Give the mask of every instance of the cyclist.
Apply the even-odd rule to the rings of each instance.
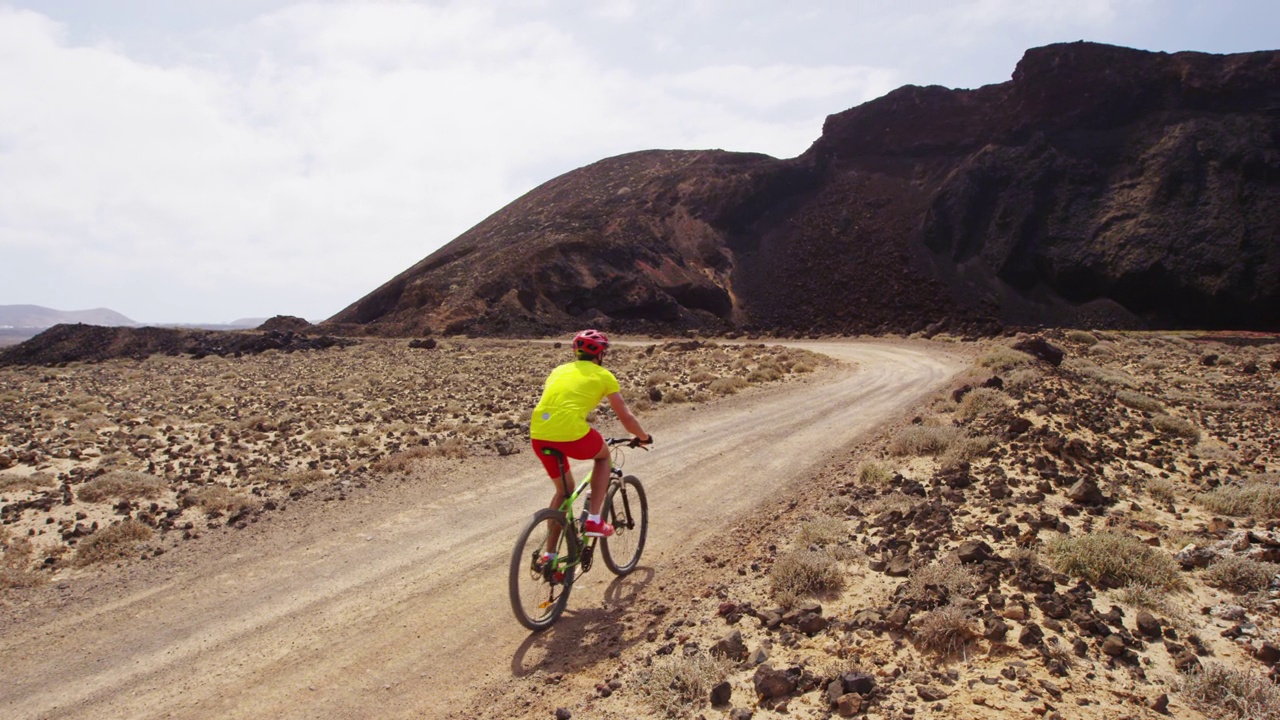
[[[561,469],[557,449],[566,458],[594,460],[590,489],[590,505],[584,533],[590,537],[610,537],[615,529],[600,517],[610,474],[610,451],[599,432],[588,424],[586,417],[605,397],[626,430],[636,436],[640,443],[647,444],[653,440],[632,413],[621,395],[618,381],[610,371],[601,366],[609,344],[607,336],[593,328],[577,333],[573,341],[574,361],[556,367],[546,379],[542,396],[531,416],[530,434],[532,445],[555,485],[555,491],[549,507],[556,510],[564,500],[566,489],[560,482],[562,471],[569,489],[575,485],[566,459]],[[550,538],[542,561],[554,560],[553,550],[558,537],[557,531]]]

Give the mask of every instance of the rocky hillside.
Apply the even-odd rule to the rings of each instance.
[[[1007,82],[972,90],[908,86],[827,119],[821,136],[805,154],[790,160],[721,151],[646,151],[610,158],[553,179],[520,198],[329,320],[378,334],[437,332],[518,334],[593,325],[625,330],[774,330],[786,332],[852,332],[990,329],[1000,324],[1276,328],[1280,313],[1280,52],[1227,55],[1154,53],[1078,42],[1029,50]]]

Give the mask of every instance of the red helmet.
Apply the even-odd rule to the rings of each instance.
[[[573,347],[575,351],[580,351],[595,356],[600,356],[607,350],[609,343],[607,336],[597,330],[591,329],[587,329],[577,334],[573,341]]]

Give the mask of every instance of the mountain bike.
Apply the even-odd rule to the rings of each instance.
[[[625,576],[636,568],[645,544],[647,533],[647,500],[643,486],[636,477],[622,474],[623,446],[644,448],[634,438],[610,438],[605,441],[612,449],[611,474],[601,518],[614,526],[614,534],[607,538],[586,537],[583,530],[590,501],[590,473],[570,493],[566,476],[563,472],[560,479],[567,495],[558,509],[545,508],[536,512],[521,532],[512,553],[509,576],[509,592],[512,609],[518,621],[529,630],[541,631],[550,627],[564,611],[576,576],[591,569],[598,539],[604,564],[617,576]],[[550,564],[542,561],[550,539],[556,558]],[[586,491],[586,498],[581,512],[575,518],[574,503]],[[561,468],[568,468],[567,460],[560,456]]]

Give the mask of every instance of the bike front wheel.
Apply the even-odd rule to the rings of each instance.
[[[567,604],[576,567],[576,553],[562,513],[548,508],[538,511],[522,530],[512,552],[509,574],[509,593],[511,606],[517,620],[525,627],[534,631],[541,631],[550,627],[563,612]],[[555,536],[556,561],[549,567],[540,561],[550,536]]]
[[[647,535],[647,500],[643,486],[635,476],[627,476],[621,480],[614,482],[608,491],[603,512],[605,520],[614,526],[614,534],[601,542],[602,556],[607,567],[614,573],[620,576],[628,574],[635,569],[643,551]]]

